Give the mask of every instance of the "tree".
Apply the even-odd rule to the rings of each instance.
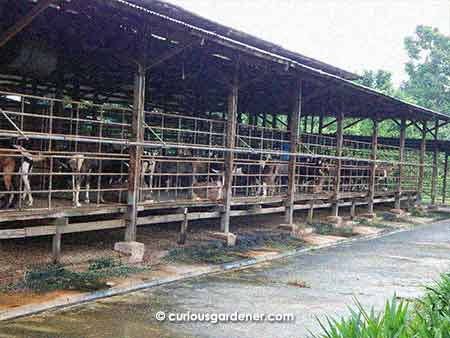
[[[402,86],[405,94],[414,97],[417,103],[422,106],[438,111],[450,114],[450,38],[444,34],[440,33],[438,29],[426,26],[418,26],[414,35],[405,39],[405,48],[409,57],[409,61],[405,67],[406,72],[409,78]]]
[[[364,70],[360,80],[355,81],[359,84],[379,91],[385,94],[398,97],[402,94],[400,89],[394,87],[392,79],[392,73],[382,69],[376,71],[370,70]],[[358,135],[370,135],[372,132],[372,122],[367,120],[359,123],[346,130],[347,134]],[[380,126],[380,136],[389,137],[398,137],[398,126],[393,122],[389,120],[384,122]]]
[[[394,86],[392,80],[392,73],[388,71],[382,70],[373,71],[371,70],[364,70],[361,79],[356,82],[360,84],[372,88],[389,95],[394,95],[395,91]]]

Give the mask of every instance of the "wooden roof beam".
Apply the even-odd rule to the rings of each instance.
[[[359,118],[361,119],[356,119],[358,120],[354,121],[343,127],[344,130],[352,127],[356,125],[365,120],[367,120],[367,118]]]
[[[32,8],[28,14],[23,17],[4,33],[0,38],[0,49],[4,46],[19,33],[32,23],[33,20],[43,12],[51,5],[54,0],[42,0]]]

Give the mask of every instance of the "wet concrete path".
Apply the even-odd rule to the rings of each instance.
[[[396,293],[398,297],[411,298],[419,296],[423,291],[422,285],[434,280],[443,272],[450,271],[450,221],[437,224],[374,240],[350,243],[338,247],[314,251],[307,254],[251,269],[211,277],[201,278],[128,295],[116,297],[61,311],[57,311],[0,324],[0,337],[55,338],[97,338],[220,337],[226,338],[235,337],[308,337],[308,330],[317,331],[317,316],[322,319],[326,315],[343,315],[355,296],[366,306],[373,305],[379,308]],[[172,323],[156,321],[155,314],[159,311],[170,312],[215,313],[294,313],[295,322],[274,323],[260,322],[230,323]],[[306,283],[306,288],[291,285],[291,281]]]

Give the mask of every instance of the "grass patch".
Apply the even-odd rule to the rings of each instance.
[[[57,290],[69,290],[92,291],[107,288],[106,283],[102,282],[99,277],[92,273],[84,272],[73,272],[68,270],[62,266],[58,265],[48,265],[48,266],[33,270],[27,272],[24,279],[23,284],[24,288],[30,289],[35,291],[42,292]]]
[[[428,217],[427,212],[419,208],[412,208],[410,212],[411,216],[416,217],[423,218]]]
[[[398,222],[400,218],[401,217],[399,217],[393,213],[388,212],[384,212],[382,213],[381,213],[380,217],[383,221],[394,222]]]
[[[327,235],[336,236],[349,237],[353,236],[353,231],[351,227],[347,227],[337,228],[333,227],[333,225],[326,223],[314,223],[316,224],[312,224],[312,226],[315,230],[315,234],[316,233],[320,235]]]
[[[400,301],[395,297],[391,300],[387,302],[383,312],[378,312],[374,310],[366,311],[358,301],[356,301],[356,307],[350,309],[350,316],[337,319],[327,318],[324,322],[319,321],[323,333],[315,335],[313,333],[310,337],[317,338],[450,338],[450,275],[446,274],[442,276],[440,281],[427,288],[427,293],[422,299],[412,302]]]
[[[39,292],[45,292],[58,290],[94,291],[109,288],[104,279],[112,277],[125,277],[131,274],[141,272],[147,269],[127,266],[118,261],[111,258],[102,258],[90,261],[89,265],[86,271],[78,272],[72,271],[59,264],[51,264],[34,268],[27,272],[24,277],[23,281],[16,284],[5,287],[4,290],[12,290],[27,289]]]
[[[385,224],[381,222],[373,222],[370,226],[377,228],[384,229],[392,229],[392,226]]]
[[[236,246],[232,247],[227,247],[222,241],[212,241],[207,244],[183,248],[177,248],[170,250],[165,259],[170,262],[181,262],[189,264],[201,263],[212,264],[220,264],[227,263],[242,259],[246,252],[253,249],[262,248],[269,248],[279,250],[285,250],[294,249],[302,246],[303,242],[286,234],[280,234],[260,233],[258,234],[238,235]]]
[[[426,217],[430,217],[434,219],[436,221],[445,220],[450,218],[450,213],[443,211],[430,211]]]

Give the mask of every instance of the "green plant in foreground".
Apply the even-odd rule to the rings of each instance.
[[[427,293],[423,299],[419,300],[414,313],[414,317],[410,324],[410,332],[412,336],[420,338],[424,337],[429,338],[450,338],[450,274],[444,274],[441,279],[432,286],[426,287]]]
[[[323,332],[320,334],[312,334],[311,337],[316,338],[450,338],[450,274],[444,274],[441,279],[432,286],[426,287],[427,292],[424,297],[411,306],[404,302],[398,302],[396,297],[386,303],[384,312],[377,313],[372,309],[369,313],[364,309],[360,303],[356,300],[356,309],[350,309],[350,316],[337,320],[328,317],[325,322],[318,321]]]
[[[329,318],[326,319],[326,324],[319,320],[319,324],[325,333],[318,335],[311,335],[315,338],[406,338],[410,338],[407,332],[408,305],[403,302],[398,303],[395,297],[391,301],[386,303],[384,314],[379,314],[373,309],[368,313],[359,302],[355,299],[356,309],[350,309],[350,314],[349,318],[343,318],[336,320]]]

